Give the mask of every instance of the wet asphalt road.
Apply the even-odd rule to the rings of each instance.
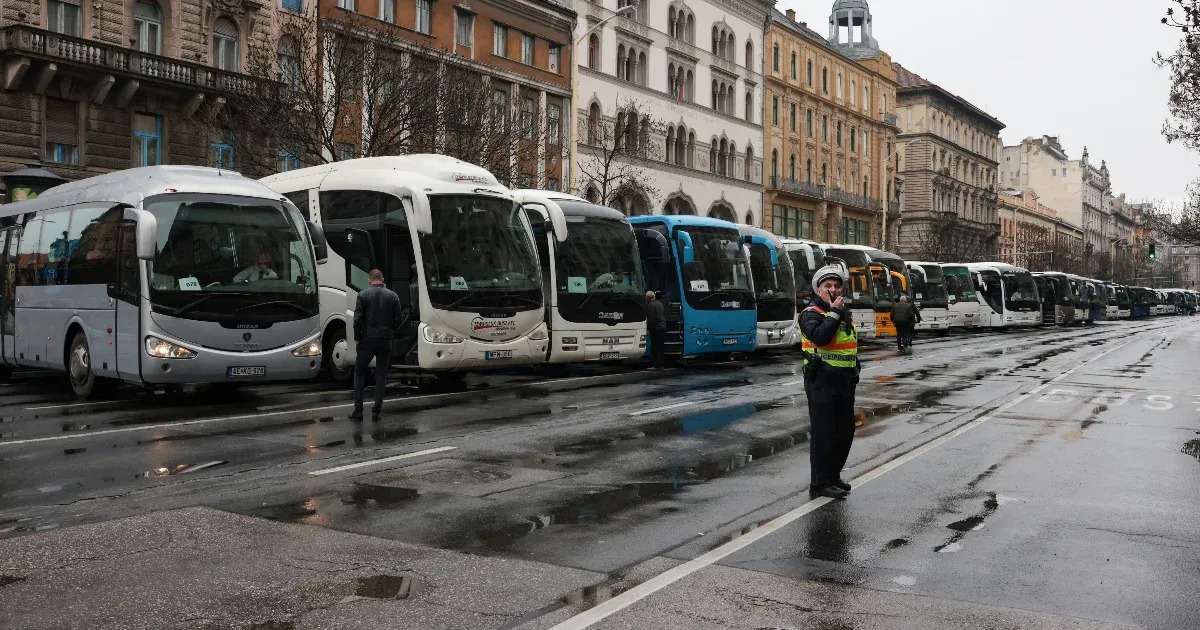
[[[81,404],[68,399],[59,381],[28,373],[0,386],[0,627],[553,627],[583,627],[581,613],[603,628],[1200,627],[1194,594],[1200,591],[1200,318],[1167,318],[1074,328],[920,338],[912,357],[899,357],[883,343],[869,350],[858,397],[860,426],[849,466],[857,488],[847,502],[808,501],[807,417],[796,355],[786,354],[654,372],[625,368],[574,368],[565,377],[528,372],[468,378],[462,387],[391,391],[382,422],[349,423],[349,394],[319,385],[262,386],[229,396],[201,390],[172,396],[124,392],[111,401]],[[284,569],[242,579],[270,585],[267,599],[198,595],[193,583],[229,574],[239,536],[267,563],[287,557]],[[439,550],[428,567],[406,555],[386,571],[363,562],[318,572],[285,543],[334,563],[338,557]],[[406,572],[426,588],[398,600],[389,577]],[[136,550],[139,531],[189,532]],[[127,585],[123,595],[97,576],[78,574],[102,566]],[[120,611],[97,617],[89,603],[131,600]],[[204,562],[181,557],[178,548],[207,549]],[[137,555],[162,569],[129,572]]]

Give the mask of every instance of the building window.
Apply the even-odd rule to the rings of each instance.
[[[776,186],[775,181],[778,175],[777,170],[777,165],[778,155],[777,150],[772,150],[771,163],[771,168],[772,184]]]
[[[496,129],[501,130],[505,127],[508,117],[508,92],[502,89],[497,89],[493,95],[493,118]]]
[[[856,144],[857,130],[852,127],[850,133],[850,149],[851,153],[856,152]]]
[[[303,4],[302,0],[281,0],[281,5],[284,10],[295,13],[300,13],[303,8]]]
[[[522,174],[520,177],[520,187],[524,189],[529,189],[533,188],[533,176],[530,174]]]
[[[823,187],[827,182],[827,173],[828,175],[827,163],[822,163],[821,170],[821,174],[820,183]]]
[[[836,125],[836,143],[838,147],[842,147],[842,124],[839,120]]]
[[[238,44],[238,31],[232,20],[222,17],[215,22],[213,29],[213,54],[216,67],[221,70],[236,72],[240,71]]]
[[[846,244],[867,245],[869,235],[868,232],[869,227],[867,221],[858,220],[847,218],[843,218],[842,223],[842,243]]]
[[[508,34],[507,27],[494,23],[493,51],[493,55],[503,57],[507,57],[507,38]]]
[[[600,121],[600,109],[598,103],[592,103],[589,108],[588,119],[588,143],[594,146],[598,145],[600,133],[599,127]]]
[[[1052,169],[1052,176],[1058,176],[1057,169]]]
[[[278,70],[278,78],[280,82],[294,90],[300,88],[301,72],[299,52],[295,39],[289,36],[284,36],[280,41],[277,58]]]
[[[806,160],[806,171],[805,169],[806,176],[805,181],[810,184],[813,183],[813,176],[812,163],[811,159]]]
[[[600,64],[600,44],[598,36],[594,34],[589,37],[588,54],[588,67],[593,70],[599,70]]]
[[[863,87],[862,110],[865,112],[869,112],[869,88],[866,86]]]
[[[789,179],[794,181],[796,178],[796,171],[795,156],[794,154],[789,157]]]
[[[813,83],[813,63],[811,59],[806,62],[806,74],[807,84],[811,86]]]
[[[338,0],[336,5],[340,8],[351,11],[356,11],[356,0]]]
[[[381,20],[388,23],[395,23],[395,0],[379,0],[379,8],[378,15]]]
[[[753,94],[750,92],[746,92],[745,105],[745,119],[749,122],[753,122]]]
[[[822,142],[828,142],[828,116],[822,116]]]
[[[279,152],[277,159],[277,172],[286,172],[299,169],[301,167],[299,158],[288,152]],[[300,208],[303,213],[308,208]]]
[[[474,15],[463,11],[456,11],[456,45],[468,48],[473,48],[473,37]]]
[[[547,181],[547,190],[559,192],[560,188],[560,179],[551,177]]]
[[[838,74],[836,78],[836,98],[841,101],[843,98],[842,79],[842,75]]]
[[[158,5],[148,2],[135,2],[134,37],[136,41],[134,46],[138,51],[157,55],[161,54],[162,24],[162,14]]]
[[[779,107],[778,97],[773,97],[772,102],[772,124],[777,127],[779,123],[778,116],[778,111]]]
[[[533,138],[534,120],[534,102],[532,98],[523,99],[521,108],[522,124],[522,134],[524,138],[528,140]]]
[[[415,0],[415,30],[424,34],[430,34],[431,30],[431,0]]]
[[[797,79],[798,76],[797,71],[797,56],[794,51],[791,55],[791,79]]]
[[[46,98],[45,106],[46,146],[46,159],[53,163],[78,165],[78,138],[79,134],[78,113],[78,105],[72,101],[50,98]]]
[[[822,74],[822,89],[824,94],[829,94],[828,83],[828,69],[823,67]]]
[[[137,113],[134,117],[134,148],[132,166],[150,166],[162,164],[162,117],[157,115]]]
[[[773,70],[778,73],[779,70],[779,47],[777,43],[773,47]]]
[[[852,80],[850,87],[849,94],[852,106],[856,105],[857,97],[857,86],[856,81]]]
[[[561,142],[561,110],[560,106],[551,103],[548,107],[548,144],[552,146],[559,146]]]
[[[811,138],[814,136],[813,125],[813,110],[808,109],[806,113],[806,124],[807,136]]]
[[[214,142],[210,143],[210,165],[215,168],[225,170],[235,170],[234,151],[232,136],[227,136],[226,140],[222,142]]]
[[[522,51],[521,56],[521,62],[527,65],[533,65],[534,63],[535,38],[533,36],[525,34],[521,34]]]
[[[796,132],[797,118],[797,107],[795,103],[792,103],[790,109],[790,128],[792,132]]]
[[[552,45],[549,47],[549,51],[548,60],[549,58],[548,67],[549,71],[556,73],[559,73],[560,63],[560,47],[557,45]]]
[[[357,146],[353,143],[341,142],[336,145],[337,160],[342,161],[349,160],[357,158]]]
[[[47,25],[49,30],[56,33],[77,37],[81,36],[81,7],[78,1],[66,0],[47,0]]]

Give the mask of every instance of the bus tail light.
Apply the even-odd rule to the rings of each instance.
[[[190,359],[196,357],[196,352],[187,348],[175,344],[154,336],[147,336],[145,340],[147,354],[152,357],[167,359]]]

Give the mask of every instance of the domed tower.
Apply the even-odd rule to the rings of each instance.
[[[872,18],[867,0],[835,0],[829,20],[829,33],[828,40],[841,54],[854,59],[872,58],[879,53],[879,44],[872,35]]]

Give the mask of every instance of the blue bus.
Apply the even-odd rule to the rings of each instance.
[[[665,353],[670,356],[690,357],[708,354],[748,353],[756,349],[757,321],[755,297],[748,253],[736,225],[727,221],[695,216],[655,216],[633,217],[628,219],[637,232],[647,289],[662,293],[667,315],[667,330]]]
[[[791,259],[782,241],[775,235],[762,229],[746,225],[737,225],[744,244],[749,247],[751,274],[755,293],[758,325],[757,334],[757,350],[788,349],[799,341],[797,329],[797,300],[795,274]]]

